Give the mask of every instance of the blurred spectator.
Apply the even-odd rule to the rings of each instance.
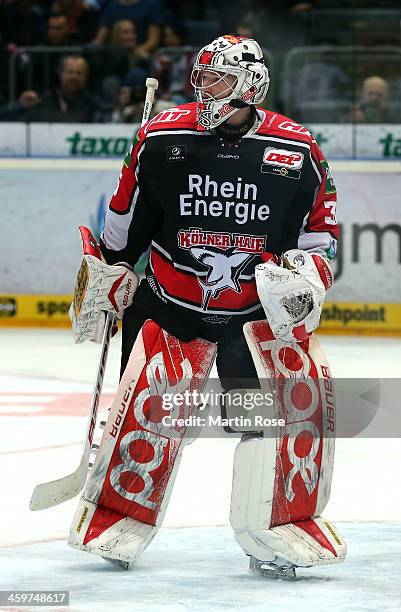
[[[130,50],[135,48],[137,44],[137,34],[136,27],[134,23],[128,20],[119,20],[114,23],[112,28],[111,41],[110,39],[111,44],[117,45]]]
[[[29,71],[33,71],[33,81],[35,89],[42,92],[54,87],[58,84],[58,70],[61,53],[44,53],[30,53],[27,60],[23,66],[18,66],[20,75],[26,80]],[[72,44],[69,21],[67,15],[60,13],[51,13],[47,19],[46,34],[42,44],[45,46],[55,48],[68,46]]]
[[[45,41],[45,45],[50,46],[68,46],[71,42],[71,37],[69,21],[67,15],[60,13],[52,13],[47,20],[47,36]]]
[[[192,67],[195,57],[192,47],[185,46],[187,42],[187,30],[185,26],[181,24],[172,22],[164,25],[162,32],[162,43],[163,49],[155,54],[152,73],[159,82],[159,94],[162,99],[167,99],[172,101],[176,104],[181,104],[193,100],[193,89],[190,82],[190,78]]]
[[[100,47],[94,47],[94,54],[93,61],[97,61],[97,72],[101,81],[101,85],[102,97],[113,106],[116,102],[117,92],[122,85],[126,85],[134,87],[143,85],[149,73],[149,62],[143,55],[137,44],[137,35],[135,26],[132,21],[125,20],[121,20],[114,23],[112,30],[110,44]]]
[[[144,106],[144,102],[146,94],[146,86],[143,84],[135,87],[129,87],[125,86],[121,87],[118,93],[116,106],[111,115],[111,121],[114,123],[140,123],[142,119]],[[151,113],[150,118],[154,117],[160,112],[175,105],[171,100],[167,101],[165,100],[155,99]]]
[[[337,64],[335,56],[329,52],[323,52],[321,56],[306,63],[294,74],[289,74],[287,80],[283,85],[284,89],[284,107],[285,113],[292,115],[299,121],[311,121],[310,115],[316,112],[314,121],[321,121],[337,120],[336,112],[344,112],[344,105],[349,104],[350,94],[350,78]]]
[[[160,27],[163,22],[163,11],[159,0],[109,0],[99,20],[99,28],[93,42],[96,44],[103,44],[107,41],[114,23],[123,20],[133,21],[137,28],[139,48],[138,50],[143,56],[148,55],[159,45],[160,39]]]
[[[39,104],[41,100],[37,92],[30,90],[26,90],[20,94],[18,101],[13,103],[7,103],[3,101],[0,107],[0,121],[22,121],[26,120],[26,114],[29,109]]]
[[[127,86],[122,86],[118,92],[116,105],[112,113],[111,118],[111,123],[134,123],[137,119],[137,110],[132,98],[132,89]]]
[[[13,93],[17,94],[25,89],[34,87],[37,92],[43,92],[55,86],[58,82],[58,67],[61,55],[61,52],[44,52],[40,50],[32,52],[23,48],[17,48],[11,51],[16,54],[14,58],[15,89]],[[65,14],[57,13],[51,13],[48,17],[40,43],[43,46],[50,47],[56,51],[61,47],[69,46],[72,43],[68,18]]]
[[[62,58],[59,72],[60,86],[46,93],[41,100],[36,92],[22,92],[19,102],[23,112],[21,118],[29,122],[86,122],[101,121],[104,116],[105,109],[102,103],[88,92],[86,88],[89,68],[85,58],[78,56],[71,55]]]
[[[115,47],[120,48],[126,55],[129,61],[130,69],[140,65],[144,67],[148,67],[148,54],[143,52],[143,48],[138,43],[137,29],[134,23],[128,20],[121,20],[114,23],[112,30],[111,39],[110,43]]]
[[[188,36],[187,28],[181,23],[175,22],[170,22],[165,24],[162,31],[162,43],[164,47],[172,47],[176,48],[187,44],[187,40]]]
[[[293,81],[293,95],[297,104],[301,106],[305,102],[311,101],[344,99],[349,82],[349,78],[341,68],[337,65],[335,60],[330,53],[325,53],[322,58],[310,62],[304,65],[298,73]]]
[[[356,122],[375,123],[400,123],[400,109],[391,108],[389,104],[389,90],[388,83],[381,76],[370,76],[363,81],[360,101],[352,108],[352,120]]]
[[[51,6],[52,12],[58,12],[66,15],[69,23],[70,32],[74,42],[87,42],[92,39],[96,32],[99,18],[99,10],[103,4],[98,2],[79,0],[54,0]]]

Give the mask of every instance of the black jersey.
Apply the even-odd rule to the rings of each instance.
[[[101,243],[102,250],[108,263],[126,261],[133,266],[144,251],[151,247],[146,274],[148,286],[157,298],[178,312],[210,316],[251,317],[261,308],[256,289],[254,270],[263,253],[270,252],[279,255],[289,248],[299,248],[325,256],[334,254],[338,232],[335,215],[336,191],[328,166],[317,144],[308,130],[281,115],[261,109],[257,109],[258,119],[253,129],[235,143],[217,137],[216,132],[199,130],[196,123],[196,103],[189,103],[160,113],[140,130],[123,166],[118,186],[110,202]]]

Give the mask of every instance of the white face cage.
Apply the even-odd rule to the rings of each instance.
[[[234,68],[229,68],[226,70],[218,70],[206,65],[195,64],[191,76],[191,83],[194,88],[195,93],[195,97],[198,102],[202,102],[230,100],[235,96],[235,92],[241,89],[245,78],[245,75],[242,70]]]

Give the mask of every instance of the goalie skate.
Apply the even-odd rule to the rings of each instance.
[[[129,562],[110,558],[104,557],[101,558],[105,560],[105,561],[109,563],[115,567],[120,569],[127,570],[129,569]]]
[[[149,525],[136,520],[130,517],[125,517],[105,508],[98,506],[82,497],[74,517],[70,532],[69,545],[75,548],[98,555],[112,563],[116,567],[128,569],[129,562],[134,561],[150,543],[158,530],[158,526]],[[93,537],[82,543],[81,533],[88,531],[89,526]],[[105,527],[109,522],[109,527]]]
[[[250,573],[263,575],[261,576],[271,579],[279,579],[292,580],[296,579],[296,575],[295,568],[297,567],[286,560],[276,557],[274,561],[261,561],[250,555],[249,569]]]

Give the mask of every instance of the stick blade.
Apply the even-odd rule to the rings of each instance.
[[[71,474],[62,478],[54,480],[49,482],[38,484],[33,491],[29,508],[33,511],[45,509],[58,505],[73,498],[79,494],[85,485],[87,474],[87,463],[82,461],[77,470]]]

